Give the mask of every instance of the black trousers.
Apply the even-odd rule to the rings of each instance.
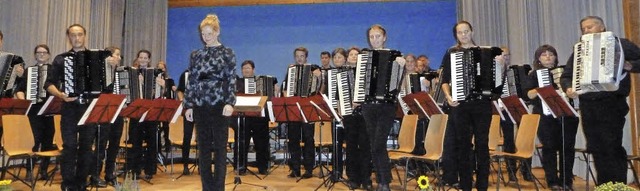
[[[190,151],[191,147],[191,141],[193,134],[194,124],[192,121],[188,121],[185,116],[181,116],[183,117],[183,126],[184,128],[183,133],[184,131],[183,139],[183,143],[181,148],[182,152],[182,161],[185,168],[188,168],[189,156]]]
[[[32,151],[47,151],[54,150],[53,140],[55,132],[55,128],[54,123],[53,116],[47,116],[37,115],[37,114],[44,104],[41,103],[32,105],[29,111],[28,116],[34,138],[35,144],[32,149]],[[40,172],[46,172],[50,161],[50,157],[42,157],[40,165]]]
[[[458,160],[458,169],[460,180],[460,187],[464,190],[471,190],[472,186],[474,168],[476,173],[476,188],[479,190],[486,190],[488,187],[489,163],[488,137],[491,118],[491,102],[487,100],[476,100],[461,103],[457,107],[453,107],[451,111],[455,125],[453,126],[455,130],[455,137]],[[471,149],[475,146],[475,150]],[[472,143],[472,136],[474,141]]]
[[[157,140],[159,151],[162,151],[163,148],[167,154],[169,152],[171,147],[171,143],[169,137],[169,122],[160,122],[158,127],[159,129],[158,133],[158,137],[160,138],[162,138]]]
[[[369,138],[365,124],[364,118],[360,115],[352,115],[343,116],[343,123],[346,134],[345,140],[346,142],[346,155],[345,159],[346,167],[346,174],[350,181],[360,184],[371,184],[372,163],[371,162],[371,152]]]
[[[423,119],[419,119],[416,128],[415,145],[412,154],[421,155],[427,154],[424,145],[426,133],[429,121],[427,118],[421,118]]]
[[[245,117],[245,123],[243,131],[238,131],[238,117],[231,121],[231,127],[234,129],[236,142],[234,150],[234,167],[246,168],[248,150],[251,138],[253,138],[254,144],[254,148],[256,152],[256,166],[261,170],[267,170],[270,157],[269,144],[269,135],[268,118],[262,117]],[[238,161],[241,164],[238,166]]]
[[[445,183],[451,185],[459,182],[458,163],[459,165],[458,149],[456,139],[457,135],[456,133],[454,116],[449,109],[448,113],[450,116],[447,125],[443,146],[442,160],[441,164],[443,171],[443,179]]]
[[[627,177],[626,151],[622,145],[623,133],[624,125],[626,121],[625,117],[629,110],[625,97],[610,97],[605,99],[597,100],[580,99],[580,107],[582,111],[582,120],[583,128],[587,142],[587,149],[593,154],[595,166],[597,173],[597,184],[603,184],[609,182],[619,182],[626,183]]]
[[[129,128],[129,140],[133,146],[127,153],[127,169],[131,171],[138,176],[143,168],[146,175],[155,175],[157,170],[156,168],[157,162],[157,155],[159,148],[157,148],[157,140],[158,122],[141,122],[137,119],[130,119]],[[147,143],[147,147],[143,147],[143,142]]]
[[[95,156],[92,150],[93,141],[95,138],[96,126],[92,125],[82,126],[77,125],[84,112],[88,106],[87,104],[79,104],[75,102],[66,102],[62,104],[61,115],[61,133],[63,141],[63,149],[61,159],[62,188],[83,189],[86,185],[86,181],[91,168],[95,162]]]
[[[557,185],[562,186],[572,186],[573,180],[573,168],[575,153],[575,142],[579,119],[574,117],[564,117],[564,127],[562,118],[553,118],[553,116],[541,115],[540,123],[538,131],[538,137],[543,145],[542,150],[542,163],[545,174],[546,181],[549,186]],[[559,169],[558,168],[558,164],[560,164]]]
[[[106,150],[105,167],[105,179],[109,180],[116,178],[114,173],[115,169],[115,163],[119,148],[120,148],[120,142],[125,140],[121,140],[122,135],[123,131],[124,121],[122,117],[117,117],[115,122],[104,130],[105,134],[100,135],[108,138],[108,144],[100,143],[107,146]]]
[[[387,151],[387,141],[395,116],[394,112],[396,108],[395,104],[385,103],[381,103],[377,104],[362,104],[362,113],[365,121],[371,147],[371,153],[372,159],[376,174],[376,180],[378,184],[389,184],[391,181],[391,175],[389,157]]]
[[[300,171],[301,157],[305,157],[302,161],[305,171],[312,172],[315,163],[314,144],[314,126],[313,124],[297,122],[291,122],[287,124],[288,138],[289,139],[288,146],[291,157],[288,163],[289,163],[290,169],[299,174]],[[304,148],[300,148],[301,137],[304,144]]]
[[[205,191],[215,191],[224,190],[224,186],[226,173],[226,145],[228,142],[228,136],[229,118],[222,115],[223,105],[216,105],[214,106],[196,106],[193,110],[194,121],[197,125],[197,143],[199,150],[199,170],[201,178],[202,188]],[[214,154],[213,160],[214,164],[213,175],[211,170],[212,159],[211,154]]]

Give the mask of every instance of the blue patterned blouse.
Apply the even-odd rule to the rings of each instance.
[[[191,52],[190,63],[188,70],[189,74],[187,87],[186,87],[184,103],[186,108],[192,108],[196,106],[211,106],[219,104],[229,104],[233,106],[236,100],[235,94],[236,80],[236,59],[233,50],[222,45],[217,46],[207,47]]]

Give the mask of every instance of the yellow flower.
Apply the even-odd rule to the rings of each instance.
[[[8,179],[10,180],[4,180],[0,181],[0,186],[9,185],[11,184],[12,180]]]
[[[418,185],[420,189],[425,189],[429,188],[429,180],[427,176],[422,175],[422,176],[419,177],[417,181]]]

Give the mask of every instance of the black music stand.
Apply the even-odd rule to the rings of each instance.
[[[111,94],[101,94],[98,98],[93,100],[81,118],[77,125],[97,125],[96,149],[100,147],[101,127],[102,124],[113,124],[125,103],[125,95]],[[96,152],[96,162],[99,163],[100,161],[99,156]],[[97,167],[100,165],[96,165],[96,171],[98,172],[101,170]],[[94,186],[98,191],[99,187],[92,185],[93,188]]]
[[[500,100],[504,105],[505,109],[506,109],[511,121],[516,125],[519,125],[522,117],[525,114],[529,114],[531,113],[524,103],[524,101],[520,98],[514,95],[506,97],[500,98]]]
[[[60,114],[61,109],[63,101],[62,98],[61,98],[54,96],[49,96],[46,102],[45,103],[41,108],[38,113],[38,115],[53,115]]]
[[[442,109],[438,106],[433,98],[428,93],[424,92],[416,92],[418,93],[413,93],[403,97],[403,101],[405,101],[409,107],[412,113],[417,114],[419,118],[425,118],[430,119],[431,116],[437,114],[443,114]]]
[[[561,96],[552,86],[547,86],[540,88],[536,88],[537,94],[541,101],[544,106],[547,106],[551,112],[552,116],[555,118],[561,117],[562,129],[561,128],[562,144],[562,155],[564,156],[565,152],[564,148],[565,144],[564,135],[565,137],[565,130],[564,123],[565,117],[579,117],[579,115],[575,109],[570,105],[568,101]],[[564,163],[567,159],[562,161],[563,170],[561,171],[567,173],[565,168],[564,170]],[[565,180],[561,180],[563,181],[563,188],[567,189],[567,185],[564,184]],[[567,178],[565,175],[563,178]]]
[[[139,121],[151,108],[153,101],[151,100],[141,99],[137,99],[132,101],[129,105],[120,112],[119,116],[129,118],[129,120],[136,119]],[[127,173],[129,169],[127,169],[127,165],[125,165],[125,173]],[[125,157],[127,154],[129,149],[125,149]],[[152,183],[150,182],[143,179],[145,181],[149,183]],[[132,178],[136,179],[139,177],[134,177]],[[126,140],[124,141],[128,141],[130,140]]]
[[[1,98],[0,101],[0,115],[1,116],[3,115],[26,115],[28,112],[31,106],[31,101],[27,100],[14,99],[10,98]],[[0,177],[4,179],[7,168],[4,165],[2,168],[2,173]],[[2,120],[0,116],[0,122],[0,124],[2,124]],[[4,161],[4,157],[6,156],[2,155],[2,160]],[[29,182],[29,184],[23,181],[23,183],[28,184],[26,185],[31,185]]]
[[[236,103],[234,107],[234,111],[236,112],[238,119],[238,133],[245,133],[245,112],[249,112],[253,113],[262,111],[267,99],[267,96],[236,96]],[[243,183],[239,175],[239,167],[241,162],[237,160],[234,181],[234,186],[233,190],[235,190],[239,184],[243,184]],[[244,141],[237,140],[236,144],[236,151],[239,155],[241,147],[244,147]],[[252,186],[261,187],[267,190],[267,186],[249,183],[244,183]],[[255,176],[259,179],[262,180],[259,176],[247,168],[246,170]],[[240,159],[240,156],[235,158]],[[246,169],[246,163],[245,166]]]
[[[148,111],[144,115],[140,117],[140,122],[155,122],[162,123],[160,122],[175,123],[182,111],[182,105],[180,101],[171,99],[155,99],[150,102],[151,106]],[[159,136],[157,131],[154,136],[156,137],[156,142],[152,143],[147,143],[147,147],[149,147],[149,144],[153,144],[155,149],[159,156],[158,160],[166,172],[166,167],[162,159],[161,153],[157,141],[159,140]],[[142,179],[151,184],[153,184],[150,180]],[[153,128],[159,128],[157,126]]]
[[[302,98],[296,96],[294,97],[273,97],[271,101],[270,115],[273,115],[273,121],[280,123],[303,122],[302,115],[296,103]],[[285,159],[279,164],[272,167],[268,174],[263,177],[265,178],[281,165],[287,163],[286,154],[287,156],[289,147],[285,147]],[[287,133],[287,138],[289,135]]]

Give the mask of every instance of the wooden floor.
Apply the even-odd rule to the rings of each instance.
[[[240,177],[243,184],[238,184],[236,190],[270,190],[287,191],[314,190],[320,186],[320,190],[329,190],[322,185],[323,179],[319,178],[320,170],[316,168],[313,178],[300,180],[299,182],[292,178],[288,178],[289,168],[283,165],[274,167],[272,172],[268,176],[260,175],[261,180],[249,173]],[[158,171],[158,174],[152,179],[151,184],[140,180],[138,183],[140,190],[179,190],[184,191],[201,190],[200,176],[197,172],[194,174],[175,179],[182,171],[182,164],[176,164],[173,175],[169,172],[171,166],[167,166],[168,170],[164,172]],[[59,173],[56,175],[52,186],[45,186],[43,181],[38,181],[35,190],[41,191],[60,190],[60,186],[61,178]],[[234,179],[235,175],[232,167],[228,165],[226,180],[227,185],[225,190],[234,190]],[[574,185],[576,190],[586,190],[585,181],[576,177]],[[391,190],[403,190],[393,170],[393,181],[391,185]],[[21,182],[15,181],[11,184],[14,190],[31,190]],[[545,186],[543,169],[538,168],[534,168],[533,172],[542,182]],[[533,183],[529,182],[521,183],[523,190],[535,190]],[[333,190],[348,190],[347,186],[339,182],[333,188]],[[491,185],[489,190],[497,190],[494,182],[496,175],[494,172],[490,178]],[[417,184],[415,180],[408,183],[408,190],[417,190],[416,186]],[[501,184],[500,190],[518,190],[514,185],[510,185],[506,188]],[[114,187],[100,188],[100,190],[115,190]],[[589,190],[593,190],[593,182],[591,182]],[[254,186],[251,184],[261,185],[266,187],[266,189],[258,186]],[[249,168],[257,172],[257,169],[251,167]],[[124,180],[120,176],[119,181]],[[404,170],[400,169],[401,175]]]

